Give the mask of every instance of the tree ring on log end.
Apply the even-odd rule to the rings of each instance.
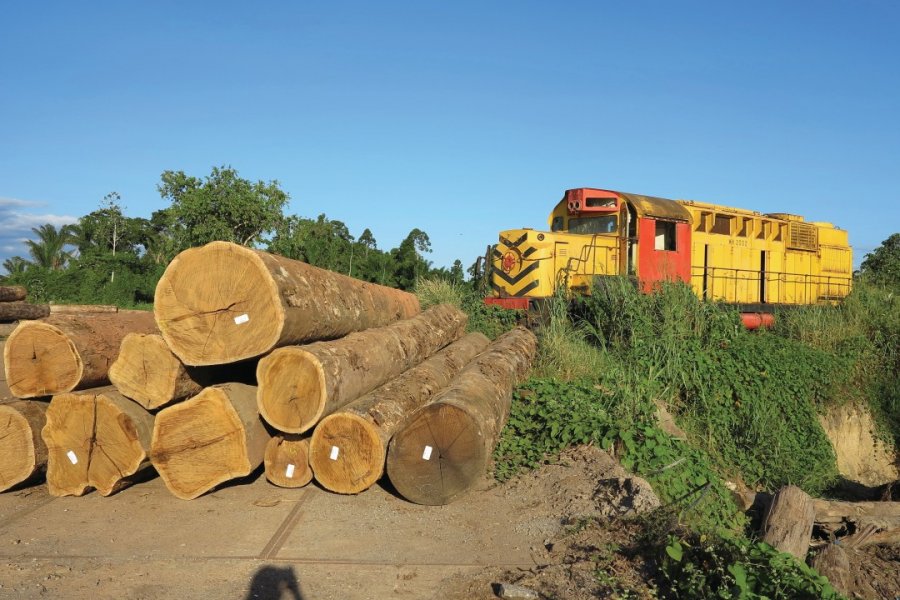
[[[279,341],[284,323],[284,309],[278,287],[262,259],[251,249],[224,242],[213,242],[202,247],[189,249],[176,256],[166,269],[156,288],[154,303],[154,312],[159,329],[171,349],[186,365],[200,366],[228,363],[255,357],[269,351]]]
[[[316,424],[321,417],[325,407],[327,396],[325,373],[319,360],[316,356],[297,347],[278,348],[260,361],[257,367],[257,379],[259,383],[257,398],[260,415],[271,425],[281,431],[289,433],[302,433]]]
[[[23,323],[15,329],[6,342],[4,350],[4,361],[7,383],[14,396],[22,398],[39,397],[72,391],[81,380],[84,369],[83,360],[75,346],[65,333],[53,325],[36,321]]]
[[[373,485],[382,475],[385,461],[385,451],[382,441],[373,425],[361,416],[345,412],[330,415],[321,421],[314,430],[310,446],[310,463],[316,480],[328,490],[339,493],[354,494],[364,491]]]
[[[298,488],[306,485],[312,480],[312,472],[309,466],[309,438],[288,434],[272,437],[266,445],[264,457],[264,462],[266,477],[271,483],[280,487],[291,488]]]
[[[206,388],[195,397],[162,410],[156,415],[151,442],[151,461],[170,491],[177,497],[183,499],[194,499],[221,483],[249,474],[253,470],[248,457],[245,429],[240,417],[232,405],[225,391],[220,388]]]
[[[36,456],[34,442],[34,433],[28,420],[16,410],[9,406],[0,406],[0,491],[8,489],[28,479],[34,473]]]
[[[415,412],[390,442],[386,465],[387,474],[398,493],[412,502],[428,505],[442,505],[450,502],[465,492],[484,474],[487,463],[484,436],[478,421],[465,409],[446,401],[429,404]]]

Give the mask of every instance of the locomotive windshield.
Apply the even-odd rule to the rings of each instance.
[[[580,234],[615,234],[617,231],[617,215],[606,215],[604,216],[598,216],[575,218],[569,218],[568,229],[569,233]]]

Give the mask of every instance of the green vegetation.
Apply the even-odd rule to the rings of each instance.
[[[463,284],[463,265],[458,259],[450,269],[434,269],[425,256],[431,249],[427,233],[415,227],[396,248],[381,251],[368,228],[356,240],[344,223],[319,215],[315,220],[283,213],[290,198],[277,181],[251,181],[240,177],[232,167],[216,167],[203,179],[177,171],[164,171],[157,189],[168,206],[153,213],[150,219],[127,217],[118,193],[107,194],[96,210],[80,218],[78,223],[57,228],[49,224],[33,229],[35,239],[26,241],[29,257],[16,256],[4,261],[6,283],[26,285],[32,302],[116,304],[125,307],[147,307],[153,298],[155,286],[169,261],[184,249],[219,239],[270,251],[368,281],[410,290],[419,278],[437,277]]]

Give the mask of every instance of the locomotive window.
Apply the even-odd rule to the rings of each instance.
[[[610,207],[614,208],[616,205],[616,198],[586,198],[586,207]]]
[[[564,226],[563,223],[563,217],[557,216],[552,219],[551,230],[552,232],[556,232],[562,230]]]
[[[613,215],[607,216],[575,218],[570,218],[568,232],[578,234],[614,234],[617,230],[617,216]]]
[[[711,233],[718,234],[731,235],[731,223],[733,218],[729,216],[716,214]]]
[[[655,230],[655,250],[668,251],[676,251],[675,236],[676,227],[674,222],[656,221]]]

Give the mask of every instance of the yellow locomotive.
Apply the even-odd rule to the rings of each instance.
[[[738,304],[749,314],[770,313],[774,306],[831,303],[842,299],[851,291],[852,255],[847,232],[827,222],[807,222],[803,217],[782,213],[768,214],[695,201],[673,200],[593,188],[569,189],[548,217],[549,233],[526,228],[500,232],[499,243],[491,249],[490,285],[493,293],[485,302],[511,308],[526,309],[539,299],[550,297],[560,288],[588,294],[594,277],[608,275],[627,275],[635,278],[642,290],[651,291],[660,281],[683,281],[689,283],[701,298]]]

